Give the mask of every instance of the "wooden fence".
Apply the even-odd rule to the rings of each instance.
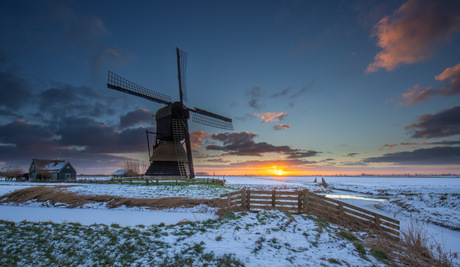
[[[255,212],[268,209],[273,209],[290,212],[296,214],[313,214],[325,219],[348,226],[351,225],[356,225],[376,230],[393,238],[399,239],[399,229],[400,231],[399,221],[344,202],[329,198],[305,190],[301,191],[278,191],[274,190],[270,191],[250,190],[243,188],[243,190],[221,195],[229,209],[241,209]]]

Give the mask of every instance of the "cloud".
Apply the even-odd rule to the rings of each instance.
[[[410,64],[425,60],[432,56],[437,45],[448,41],[451,35],[460,29],[460,21],[458,17],[460,13],[460,7],[458,1],[454,0],[409,0],[396,10],[392,14],[381,19],[374,27],[372,35],[378,38],[378,46],[383,49],[375,56],[374,61],[367,68],[366,73],[374,72],[381,68],[391,71],[403,64]]]
[[[238,132],[226,133],[212,134],[211,137],[212,139],[217,140],[223,142],[223,146],[215,145],[209,145],[205,148],[208,150],[222,151],[229,155],[248,156],[262,156],[263,153],[287,153],[292,150],[287,146],[276,146],[263,142],[257,143],[252,139],[258,135],[256,133],[246,132]]]
[[[265,142],[256,142],[253,140],[258,134],[244,131],[246,132],[219,133],[210,135],[210,138],[223,143],[223,145],[217,145],[211,144],[206,147],[207,150],[220,151],[224,152],[224,155],[245,156],[262,156],[266,153],[277,153],[286,155],[288,159],[295,159],[300,158],[313,157],[320,153],[316,151],[308,150],[293,149],[288,146],[277,146],[269,144]]]
[[[266,94],[262,91],[262,85],[258,86],[255,86],[246,92],[246,96],[249,97],[249,101],[248,102],[249,106],[257,110],[259,110],[262,108],[262,104],[259,103],[260,99]]]
[[[446,141],[428,142],[405,142],[389,144],[385,144],[384,147],[385,147],[389,150],[393,150],[395,147],[402,146],[416,147],[421,146],[434,145],[451,146],[456,145],[460,145],[460,141],[448,141],[444,140]],[[376,150],[382,150],[384,149],[380,148]]]
[[[11,117],[17,119],[21,118],[21,116],[15,113],[8,110],[0,109],[0,116],[9,117]]]
[[[299,97],[301,95],[305,93],[313,88],[315,83],[315,80],[311,80],[306,86],[302,87],[299,91],[294,93],[289,96],[290,99],[295,99]]]
[[[146,128],[141,127],[133,129],[134,128],[129,128],[122,131],[118,131],[111,127],[89,118],[81,118],[69,117],[61,123],[55,133],[60,136],[59,144],[66,146],[75,146],[84,147],[85,152],[96,153],[134,153],[145,152],[146,150],[145,132]]]
[[[444,81],[448,83],[448,85],[440,88],[441,93],[446,96],[451,95],[460,94],[460,63],[452,67],[446,68],[442,73],[436,76],[435,75],[435,79],[440,81]]]
[[[287,97],[290,99],[296,99],[300,96],[311,90],[314,86],[315,82],[315,80],[311,80],[307,85],[302,87],[300,90],[296,91],[295,91],[290,87],[284,89],[278,92],[276,92],[270,97],[274,98],[283,97]],[[289,104],[291,108],[292,107],[295,105],[294,102],[290,102]]]
[[[315,161],[309,161],[294,159],[290,160],[254,160],[239,162],[231,163],[230,166],[235,167],[241,168],[245,167],[266,168],[268,167],[266,166],[279,166],[288,167],[303,166],[318,163]]]
[[[271,97],[276,98],[282,96],[287,96],[289,92],[290,92],[292,88],[291,87],[287,87],[289,88],[286,88],[279,92],[274,93]]]
[[[316,156],[321,153],[321,152],[310,150],[294,150],[288,153],[288,159],[296,159],[301,158],[312,157]]]
[[[31,123],[27,122],[23,120],[17,120],[1,126],[0,127],[0,132],[2,133],[0,137],[0,143],[9,144],[13,144],[15,149],[22,151],[26,153],[41,151],[55,151],[59,148],[63,148],[58,143],[57,137],[49,127],[39,125],[35,125]]]
[[[83,50],[92,58],[87,61],[91,70],[91,80],[95,82],[100,80],[101,73],[105,73],[106,68],[108,64],[124,64],[134,58],[133,55],[119,48],[113,46],[108,43],[108,40],[111,35],[111,31],[106,27],[104,21],[100,18],[94,15],[80,11],[84,9],[75,6],[69,7],[71,3],[59,1],[50,1],[47,6],[49,10],[50,18],[54,25],[59,25],[55,31],[58,39],[62,39],[61,43],[68,47],[76,47],[77,51]]]
[[[123,129],[132,126],[140,124],[140,123],[151,124],[153,120],[153,114],[149,111],[145,109],[138,109],[121,116],[120,118],[119,127]]]
[[[406,104],[407,106],[424,101],[434,96],[439,95],[449,96],[452,95],[460,94],[460,63],[455,66],[447,68],[440,74],[435,76],[435,79],[446,83],[446,85],[441,86],[438,88],[434,88],[431,86],[425,89],[423,89],[420,85],[416,85],[401,96],[404,99],[406,99]]]
[[[384,147],[387,147],[388,150],[393,150],[394,148],[395,147],[399,144],[396,143],[392,143],[394,144],[385,144]]]
[[[440,91],[433,88],[431,86],[425,89],[424,89],[419,85],[415,85],[414,87],[409,89],[406,93],[402,94],[402,98],[406,100],[406,106],[409,106],[416,103],[422,102],[432,97],[433,96],[440,94]]]
[[[216,159],[208,159],[207,162],[223,163],[227,163],[231,162],[229,160],[225,160],[222,158],[218,158]]]
[[[392,153],[386,154],[380,157],[373,157],[365,159],[364,162],[369,163],[393,163],[399,165],[457,165],[460,161],[460,147],[434,147],[432,148],[423,149],[419,149],[409,152],[402,152]]]
[[[345,156],[347,157],[356,157],[354,156],[359,155],[359,153],[350,153]]]
[[[211,135],[203,131],[192,131],[191,133],[190,131],[191,143],[191,147],[193,148],[197,148],[201,147],[203,139],[210,136]]]
[[[419,117],[418,120],[419,122],[414,124],[408,125],[405,128],[410,130],[415,128],[415,133],[411,136],[414,138],[430,138],[445,137],[452,136],[460,134],[460,105],[453,107],[439,112],[435,114],[426,114]]]
[[[256,116],[260,118],[262,122],[266,123],[271,122],[278,122],[283,120],[287,115],[287,113],[283,112],[273,112],[271,113],[267,113],[255,114]]]
[[[14,74],[5,72],[0,72],[0,105],[12,109],[18,109],[29,103],[29,102],[33,96],[31,83],[27,80]]]
[[[278,124],[280,125],[275,125],[272,127],[276,130],[284,130],[288,129],[292,127],[291,125],[283,124]]]

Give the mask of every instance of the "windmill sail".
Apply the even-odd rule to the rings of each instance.
[[[195,110],[190,110],[191,117],[193,122],[199,123],[205,125],[214,127],[226,130],[233,130],[232,120],[228,118],[208,111],[201,109],[195,107]]]
[[[108,80],[107,87],[111,89],[117,90],[122,92],[137,96],[153,101],[160,103],[167,104],[172,104],[172,99],[170,96],[156,92],[152,90],[145,88],[130,81],[114,73],[109,70],[108,73]]]
[[[183,105],[183,101],[189,101],[187,100],[186,79],[186,72],[187,60],[188,54],[185,52],[176,47],[177,60],[178,74],[179,86],[180,100]]]

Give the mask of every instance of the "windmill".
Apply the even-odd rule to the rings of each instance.
[[[187,101],[186,85],[185,81],[187,60],[187,53],[176,48],[180,100],[173,102],[171,97],[140,86],[114,73],[109,70],[107,87],[122,92],[147,99],[165,105],[157,111],[155,115],[156,125],[156,133],[147,132],[147,141],[149,153],[150,165],[145,174],[147,176],[155,176],[181,178],[194,178],[195,174],[194,170],[188,121],[191,117],[192,121],[198,123],[226,130],[233,130],[232,119],[198,108],[189,108],[184,105],[184,101]],[[155,134],[155,140],[152,146],[152,154],[150,150],[149,134]]]

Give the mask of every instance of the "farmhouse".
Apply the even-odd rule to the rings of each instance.
[[[130,170],[118,170],[112,174],[112,179],[116,178],[131,177],[138,176],[134,171]]]
[[[69,162],[62,160],[40,159],[33,159],[31,164],[29,168],[29,179],[32,180],[76,180],[76,170]]]

